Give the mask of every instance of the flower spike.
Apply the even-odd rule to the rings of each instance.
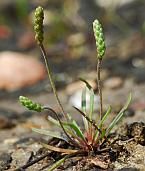
[[[106,48],[105,44],[104,35],[102,30],[102,26],[98,20],[96,19],[93,23],[94,36],[95,36],[97,48],[98,54],[98,58],[101,59],[102,59],[105,53]]]
[[[35,38],[38,44],[38,45],[42,44],[44,38],[43,37],[43,25],[44,13],[43,8],[39,6],[39,7],[36,8],[35,13],[34,26],[35,34]]]
[[[37,111],[37,112],[41,112],[43,110],[43,106],[42,108],[41,104],[32,102],[29,98],[22,96],[20,96],[19,99],[20,103],[24,106],[30,110]]]

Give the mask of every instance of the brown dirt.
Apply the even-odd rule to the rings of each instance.
[[[60,166],[58,170],[64,170],[68,171],[70,170],[77,171],[102,170],[119,170],[127,168],[130,170],[133,168],[139,170],[145,170],[145,132],[144,134],[145,128],[145,124],[137,122],[130,125],[126,125],[124,132],[127,133],[123,135],[119,133],[120,129],[123,131],[122,126],[116,133],[111,135],[109,139],[111,145],[107,146],[108,142],[102,149],[101,148],[102,152],[95,152],[92,156],[92,154],[85,156],[77,156],[77,155],[72,158],[68,159],[64,164]],[[16,147],[11,150],[11,159],[8,163],[6,168],[10,168],[4,170],[13,171],[17,168],[21,167],[26,164],[47,153],[47,157],[33,165],[27,168],[28,171],[36,170],[37,171],[42,170],[46,171],[50,165],[62,157],[60,153],[54,152],[50,152],[37,143],[41,140],[37,137],[31,137],[17,141],[12,145]],[[64,148],[68,148],[68,145],[59,141],[56,139],[52,139],[49,144],[60,147]],[[107,147],[110,147],[105,150],[103,150]],[[140,136],[140,139],[136,138]],[[37,142],[33,142],[37,140]]]

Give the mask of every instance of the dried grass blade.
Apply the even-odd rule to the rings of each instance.
[[[52,146],[47,144],[41,143],[43,147],[44,147],[50,150],[51,151],[59,152],[65,154],[72,154],[78,152],[78,150],[65,149]]]

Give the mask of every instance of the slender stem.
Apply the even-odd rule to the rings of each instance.
[[[97,70],[97,84],[99,93],[100,103],[100,119],[102,119],[103,113],[103,106],[102,93],[101,79],[100,73],[101,71],[101,67],[102,59],[99,59],[98,57]]]
[[[90,120],[90,118],[84,113],[79,109],[78,108],[73,106],[83,117],[84,115],[84,118],[86,118],[88,122],[92,124],[93,127],[94,125],[94,128],[100,132],[101,135],[102,133],[100,129],[99,129],[96,123],[92,120]]]
[[[55,96],[57,102],[60,108],[60,109],[62,112],[65,118],[66,120],[67,118],[67,116],[64,110],[59,98],[57,92],[54,81],[53,80],[53,79],[50,66],[49,67],[49,62],[48,61],[46,52],[44,47],[42,43],[40,46],[41,53],[42,52],[46,67],[48,75],[52,89]]]
[[[62,129],[67,137],[73,145],[79,147],[80,149],[80,147],[69,135],[66,131],[57,113],[52,109],[48,107],[44,107],[43,109],[53,112],[57,119]]]

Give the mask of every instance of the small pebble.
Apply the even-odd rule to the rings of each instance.
[[[10,128],[14,126],[16,125],[8,119],[8,118],[4,116],[0,116],[0,129],[5,129]]]
[[[0,171],[7,170],[8,169],[12,159],[10,154],[6,153],[2,153],[0,156]]]
[[[32,151],[28,151],[27,149],[23,150],[25,149],[18,149],[14,151],[11,156],[12,156],[12,160],[11,167],[14,168],[20,167],[27,163],[30,159],[32,155]]]
[[[136,142],[142,145],[145,145],[145,123],[141,122],[135,122],[131,124],[128,126],[128,135],[130,138],[134,138]]]
[[[135,115],[135,111],[133,109],[129,108],[124,112],[124,116],[129,117],[133,117]]]

